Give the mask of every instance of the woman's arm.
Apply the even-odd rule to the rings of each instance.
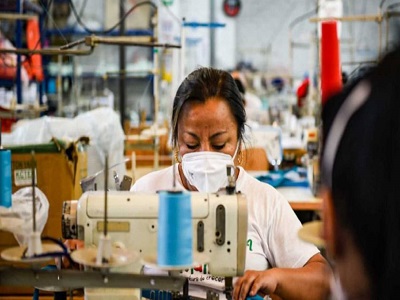
[[[326,299],[329,294],[329,280],[331,273],[330,269],[324,258],[319,254],[315,254],[302,268],[274,268],[263,271],[246,271],[243,277],[239,278],[236,283],[234,289],[234,300],[243,300],[248,296],[253,296],[257,294],[266,295],[275,295],[283,299]]]

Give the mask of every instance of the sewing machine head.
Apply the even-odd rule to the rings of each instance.
[[[193,192],[191,196],[192,210],[193,246],[194,262],[200,264],[207,263],[210,274],[229,277],[242,275],[244,271],[247,233],[247,206],[245,197],[241,194],[235,194],[229,195],[224,192],[212,194]],[[136,251],[144,261],[150,260],[157,255],[157,236],[159,199],[157,194],[151,194],[115,191],[108,192],[108,232],[113,242],[122,242],[126,248]],[[99,237],[104,227],[104,192],[96,191],[83,193],[78,202],[74,201],[68,201],[64,203],[63,216],[63,232],[64,238],[76,238],[84,240],[86,246],[98,245]]]

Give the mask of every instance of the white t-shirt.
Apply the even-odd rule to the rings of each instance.
[[[248,209],[248,229],[246,259],[245,270],[265,270],[273,267],[286,268],[298,268],[303,266],[311,257],[320,252],[315,246],[302,241],[298,236],[298,232],[302,225],[287,201],[278,191],[271,186],[256,179],[245,171],[241,166],[240,171],[236,183],[236,190],[241,192],[246,196]],[[174,169],[172,166],[167,168],[147,174],[136,181],[131,190],[132,191],[153,193],[158,191],[172,188],[172,173]],[[182,274],[192,278],[201,277],[203,280],[191,280],[190,283],[195,284],[199,284],[211,287],[217,290],[222,290],[224,286],[224,281],[217,283],[199,272],[194,274]],[[184,189],[177,166],[175,167],[177,188]]]

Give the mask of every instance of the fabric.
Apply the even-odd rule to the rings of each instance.
[[[271,186],[258,180],[246,172],[243,168],[239,167],[240,171],[236,184],[237,191],[246,195],[248,203],[248,234],[246,258],[246,270],[265,270],[272,267],[291,268],[295,268],[302,267],[311,257],[319,252],[315,246],[301,241],[298,236],[298,232],[302,225],[295,215],[288,202],[282,195]],[[137,180],[131,190],[137,192],[144,192],[153,193],[158,191],[172,188],[172,178],[173,166],[154,172],[153,172]],[[193,278],[190,281],[190,295],[204,297],[205,293],[204,288],[198,288],[199,285],[210,287],[214,290],[218,291],[222,291],[224,286],[224,281],[207,275],[200,271],[197,271],[192,274],[188,272],[182,275]],[[177,166],[176,169],[176,187],[184,189]],[[221,293],[220,299],[226,299]],[[197,281],[195,277],[202,277]]]
[[[305,168],[294,167],[288,170],[269,171],[268,174],[262,175],[256,177],[259,181],[264,182],[276,188],[279,187],[309,187],[309,183],[307,177],[307,172]]]

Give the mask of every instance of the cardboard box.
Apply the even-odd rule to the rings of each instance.
[[[32,181],[31,174],[33,160],[31,152],[33,150],[35,154],[36,166],[36,180],[37,186],[46,196],[49,202],[49,211],[47,223],[43,231],[42,236],[50,236],[54,238],[61,238],[61,218],[63,201],[77,199],[81,196],[80,180],[87,176],[87,155],[81,140],[74,143],[66,144],[58,140],[53,140],[51,143],[38,145],[27,145],[15,147],[4,147],[11,150],[12,154],[12,187],[13,193],[23,187],[30,186]],[[6,248],[18,245],[12,233],[0,231],[0,251]],[[6,262],[0,261],[0,265]]]

